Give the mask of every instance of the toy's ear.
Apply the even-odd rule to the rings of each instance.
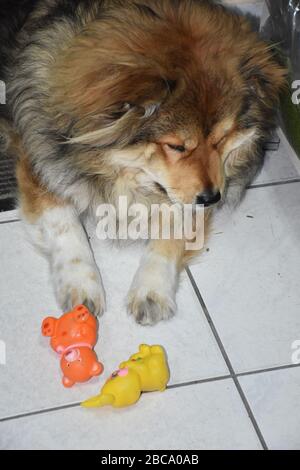
[[[41,329],[43,336],[50,337],[54,335],[55,328],[57,321],[57,319],[52,317],[48,317],[43,321]]]
[[[93,375],[93,376],[97,376],[101,374],[102,373],[104,368],[102,364],[103,363],[97,362],[95,362],[92,367],[92,371],[91,371]]]
[[[139,349],[140,353],[144,354],[145,355],[151,354],[150,353],[150,346],[146,345],[147,344],[143,344],[141,345],[140,345]]]
[[[160,354],[164,355],[164,351],[162,347],[158,345],[154,345],[152,346],[151,347],[151,353],[154,354]]]
[[[74,312],[74,317],[77,323],[83,323],[87,322],[89,316],[91,315],[88,309],[83,305],[78,305],[80,306],[75,307]]]
[[[72,381],[68,378],[64,376],[62,380],[62,382],[64,386],[64,387],[69,388],[70,388],[76,383]]]

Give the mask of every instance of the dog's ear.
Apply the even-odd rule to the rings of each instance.
[[[102,114],[97,121],[97,128],[84,133],[79,131],[83,123],[77,120],[78,131],[76,132],[77,136],[70,138],[66,143],[73,144],[83,144],[95,145],[102,148],[106,148],[114,146],[123,147],[130,143],[146,122],[156,114],[160,107],[161,103],[160,101],[144,103],[145,105],[125,102],[113,105]]]
[[[148,122],[155,117],[165,99],[172,93],[174,86],[173,81],[165,79],[151,69],[128,67],[115,67],[115,72],[109,77],[99,75],[96,82],[91,81],[91,76],[84,78],[85,86],[76,88],[72,103],[69,102],[68,114],[72,114],[73,119],[67,136],[66,143],[83,145],[87,144],[103,148],[116,147],[121,148],[134,141],[135,137]]]
[[[280,93],[286,84],[287,71],[278,55],[271,46],[260,42],[254,48],[254,49],[245,56],[242,62],[241,69],[242,75],[246,80],[246,84],[250,96],[251,96],[267,108],[272,108],[277,104]]]
[[[173,91],[176,84],[173,75],[177,73],[173,62],[166,64],[164,55],[154,54],[153,49],[158,50],[163,44],[164,37],[157,28],[156,13],[138,2],[136,9],[128,1],[128,11],[112,8],[110,14],[98,20],[92,21],[60,52],[50,71],[49,100],[55,120],[67,144],[89,144],[101,147],[124,146],[132,141],[148,120],[153,118],[163,102]],[[142,9],[144,14],[136,14]],[[125,21],[123,15],[127,15]]]

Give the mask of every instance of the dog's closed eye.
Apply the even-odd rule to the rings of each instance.
[[[228,136],[228,134],[225,134],[224,136],[220,138],[217,142],[214,142],[213,146],[215,147],[213,148],[218,148],[225,143]]]
[[[167,144],[167,145],[170,149],[180,153],[184,153],[186,150],[185,146],[181,145],[179,145]]]

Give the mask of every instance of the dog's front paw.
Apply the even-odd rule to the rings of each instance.
[[[153,291],[148,291],[145,295],[141,295],[137,292],[131,291],[128,297],[128,302],[127,306],[129,314],[132,314],[137,322],[142,325],[154,325],[160,321],[170,319],[176,313],[176,303],[174,299],[170,297],[165,297]]]
[[[64,264],[53,270],[54,284],[57,299],[63,311],[70,311],[75,305],[84,304],[94,315],[99,316],[104,313],[106,306],[105,293],[101,277],[97,267],[84,262],[77,259],[76,262],[72,262]]]
[[[175,298],[178,279],[178,275],[176,267],[171,261],[158,255],[152,254],[147,255],[142,262],[140,267],[137,272],[133,281],[127,300],[127,307],[129,314],[132,314],[137,322],[143,325],[154,325],[160,321],[170,319],[175,313],[177,308]]]

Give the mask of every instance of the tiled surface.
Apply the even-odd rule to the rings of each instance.
[[[261,0],[250,2],[242,0],[241,1],[231,0],[224,0],[223,4],[224,3],[230,6],[238,7],[241,11],[246,13],[250,13],[253,15],[260,17],[262,13],[263,6],[263,2]]]
[[[17,442],[20,449],[73,449],[76,435],[76,449],[91,449],[95,450],[106,449],[217,449],[260,449],[261,447],[253,428],[231,379],[223,381],[177,388],[168,390],[162,394],[156,393],[145,395],[135,407],[121,410],[101,409],[93,411],[76,408],[26,418],[1,424],[0,447],[4,449],[14,449]]]
[[[17,210],[12,210],[10,211],[0,212],[0,224],[3,223],[7,223],[8,221],[12,221],[19,220],[19,215]]]
[[[300,337],[299,267],[300,199],[300,183],[293,182],[299,175],[286,151],[272,152],[273,159],[267,162],[258,184],[263,186],[248,190],[244,201],[236,211],[231,213],[227,207],[217,212],[208,250],[191,269],[198,291],[194,289],[187,276],[183,275],[178,300],[179,311],[174,320],[151,328],[138,327],[125,312],[124,299],[142,252],[142,247],[116,248],[96,240],[93,228],[89,230],[97,262],[101,268],[108,299],[108,309],[100,324],[100,340],[96,348],[108,374],[142,342],[161,343],[167,348],[173,387],[162,394],[146,394],[135,407],[124,410],[105,409],[89,411],[67,406],[96,393],[103,382],[102,378],[67,391],[61,386],[58,359],[49,349],[48,341],[40,336],[40,324],[43,316],[59,314],[51,289],[46,261],[37,254],[25,238],[21,223],[13,220],[17,214],[9,214],[0,223],[1,260],[0,281],[1,312],[0,319],[0,339],[6,343],[7,366],[0,365],[0,448],[68,448],[121,449],[178,448],[194,449],[285,448],[300,448],[299,433],[300,412],[298,403],[300,367],[282,370],[292,362],[292,343]],[[215,324],[218,342],[214,338],[209,316]],[[75,427],[86,430],[75,437],[72,432]],[[225,351],[230,369],[230,374],[222,355]],[[237,389],[234,381],[239,380],[243,391]],[[221,378],[231,375],[235,380]],[[267,368],[277,369],[260,373]]]
[[[259,175],[255,179],[251,185],[272,183],[280,181],[281,182],[287,181],[295,179],[299,179],[299,173],[296,168],[294,163],[294,159],[290,155],[290,150],[288,145],[285,141],[281,140],[279,148],[277,151],[270,151],[266,152],[265,159],[265,163]]]
[[[255,414],[259,426],[268,443],[270,449],[275,450],[287,450],[300,449],[300,402],[299,398],[300,382],[300,367],[296,368],[244,377],[240,377],[241,384]],[[298,337],[300,340],[300,331]]]
[[[37,254],[31,246],[25,241],[21,222],[0,224],[1,256],[0,285],[1,309],[1,328],[0,339],[6,343],[7,357],[7,366],[0,366],[1,381],[0,418],[44,408],[59,406],[63,404],[84,399],[90,394],[95,394],[100,384],[100,380],[96,379],[88,385],[78,386],[71,390],[64,389],[60,383],[59,360],[50,350],[47,339],[40,336],[40,326],[43,318],[48,315],[60,316],[52,293],[46,261]],[[133,353],[140,343],[163,344],[167,350],[172,373],[171,384],[187,382],[215,376],[226,375],[228,371],[208,325],[204,318],[201,307],[185,274],[183,277],[178,297],[178,314],[173,320],[157,326],[146,328],[138,325],[127,316],[124,301],[140,257],[140,249],[114,249],[105,244],[93,242],[96,258],[102,269],[108,300],[108,310],[100,321],[100,341],[95,348],[106,369],[106,374],[115,370],[119,363]]]
[[[294,168],[296,168],[299,176],[300,174],[300,160],[296,153],[293,150],[285,134],[280,127],[279,129],[278,127],[277,132],[279,138],[282,142],[286,150],[286,152],[290,158],[291,162],[292,161]]]
[[[300,279],[299,275],[300,255],[299,235],[300,231],[300,182],[278,186],[265,187],[248,190],[245,200],[233,214],[226,208],[219,214],[212,230],[212,235],[208,244],[209,250],[191,270],[208,309],[215,323],[225,347],[236,371],[241,372],[289,364],[291,360],[291,345],[300,333]]]
[[[16,213],[0,214],[0,355],[5,340],[7,361],[5,366],[0,364],[0,449],[53,449],[58,448],[75,449],[262,449],[300,449],[300,409],[299,405],[300,367],[292,367],[292,343],[300,338],[299,268],[300,264],[300,183],[291,182],[300,178],[298,161],[291,157],[291,149],[283,141],[278,152],[269,152],[263,170],[253,184],[261,186],[248,190],[243,204],[233,213],[225,208],[217,214],[207,252],[201,258],[199,263],[191,267],[195,290],[185,274],[178,297],[178,314],[174,320],[151,328],[138,327],[125,313],[124,299],[141,253],[141,248],[116,249],[98,242],[90,231],[97,261],[101,268],[108,299],[108,310],[100,322],[100,340],[96,349],[106,368],[104,377],[143,342],[160,343],[167,349],[171,372],[171,383],[174,387],[161,394],[144,394],[136,406],[122,410],[107,409],[89,410],[67,406],[96,393],[103,382],[102,378],[67,391],[60,384],[58,359],[50,350],[46,340],[40,336],[40,322],[45,315],[59,315],[50,284],[47,264],[26,241]],[[242,9],[260,15],[261,2],[243,2]]]

